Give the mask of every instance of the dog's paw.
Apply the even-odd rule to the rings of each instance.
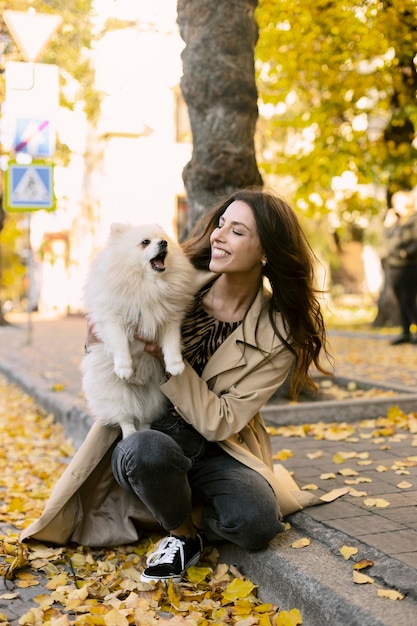
[[[123,380],[128,380],[133,376],[134,372],[133,368],[131,366],[122,364],[115,364],[114,367],[114,371],[119,378]]]
[[[185,367],[183,360],[178,360],[180,361],[174,361],[167,363],[166,364],[165,368],[166,372],[174,376],[176,376],[180,374],[184,371]]]

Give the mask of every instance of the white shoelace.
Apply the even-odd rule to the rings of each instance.
[[[180,552],[181,563],[181,567],[184,567],[184,545],[182,541],[176,537],[170,536],[162,540],[158,548],[149,555],[146,562],[147,566],[154,565],[161,563],[172,563],[178,551]]]

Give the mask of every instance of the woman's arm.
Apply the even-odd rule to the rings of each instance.
[[[258,350],[250,346],[245,347],[246,364],[221,373],[211,381],[205,382],[187,362],[185,370],[180,376],[172,377],[161,385],[161,390],[172,403],[179,414],[209,441],[221,441],[241,431],[266,403],[286,378],[293,362],[293,355],[280,346],[268,359]]]

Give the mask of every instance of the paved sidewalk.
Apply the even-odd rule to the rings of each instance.
[[[412,626],[417,623],[417,434],[398,426],[390,432],[391,425],[355,422],[342,426],[344,412],[349,423],[347,401],[340,403],[339,425],[331,430],[323,423],[313,434],[299,424],[292,429],[288,426],[272,435],[273,451],[281,457],[276,460],[293,472],[297,483],[319,495],[339,486],[349,486],[355,491],[331,503],[310,508],[289,517],[291,528],[277,537],[267,550],[251,554],[230,545],[224,546],[222,557],[235,564],[260,587],[261,597],[287,609],[296,607],[301,611],[304,626]],[[76,447],[80,445],[89,427],[90,421],[81,391],[80,363],[82,358],[86,324],[82,316],[42,319],[32,314],[30,332],[25,316],[10,319],[14,325],[0,328],[0,373],[19,385],[64,424]],[[352,379],[366,379],[378,383],[404,385],[417,394],[417,348],[413,346],[389,347],[389,336],[360,335],[355,333],[331,334],[330,341],[336,361],[336,375]],[[353,564],[363,559],[371,560],[374,566],[362,571],[375,580],[371,584],[353,583]],[[394,589],[405,595],[404,599],[395,601],[378,596],[378,590]],[[357,548],[357,553],[346,560],[339,551],[344,546]],[[291,547],[296,539],[310,538],[310,545],[301,549]],[[366,408],[361,418],[367,419]]]

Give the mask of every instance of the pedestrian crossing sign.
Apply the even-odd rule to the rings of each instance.
[[[53,166],[48,164],[39,164],[33,163],[29,165],[10,164],[5,172],[4,207],[9,212],[31,211],[41,209],[50,210],[55,210],[56,206],[53,190]]]

